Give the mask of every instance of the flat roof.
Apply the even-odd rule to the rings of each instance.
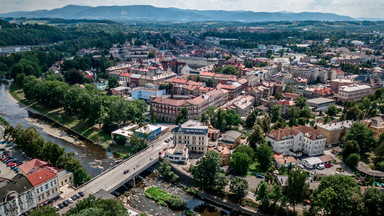
[[[135,130],[136,132],[140,133],[144,133],[144,134],[153,132],[154,131],[160,128],[161,128],[161,127],[154,125],[149,124],[147,125],[142,127]]]
[[[335,100],[333,99],[324,98],[320,97],[321,98],[316,98],[307,100],[308,103],[316,104],[320,104],[325,103],[335,102]]]
[[[306,162],[311,165],[315,165],[318,164],[323,163],[322,159],[321,161],[319,157],[310,157],[305,159],[301,160],[303,161],[307,161]]]

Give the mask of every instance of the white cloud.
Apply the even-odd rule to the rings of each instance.
[[[0,12],[5,12],[25,10],[50,9],[61,7],[70,4],[95,6],[104,5],[153,5],[159,7],[172,7],[188,9],[194,9],[209,10],[213,9],[222,10],[247,10],[267,12],[285,11],[296,12],[308,11],[309,12],[323,12],[334,13],[342,15],[347,15],[353,17],[361,17],[384,18],[384,14],[382,12],[384,9],[384,0],[267,0],[269,1],[261,0],[187,0],[189,1],[181,0],[117,0],[0,0]]]

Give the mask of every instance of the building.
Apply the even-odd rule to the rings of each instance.
[[[240,99],[233,103],[233,105],[235,108],[236,112],[242,116],[247,116],[252,110],[254,106],[255,101],[255,97],[251,95],[244,95],[244,96],[240,98]]]
[[[135,124],[131,124],[131,125],[126,126],[116,130],[111,133],[111,137],[114,142],[116,138],[120,136],[125,137],[127,143],[128,142],[129,142],[131,136],[133,136],[133,130],[139,126]]]
[[[317,129],[311,127],[298,125],[300,126],[294,126],[290,128],[289,127],[282,129],[273,130],[266,135],[266,140],[271,143],[274,152],[279,153],[285,156],[289,155],[297,157],[302,155],[303,153],[310,156],[319,155],[323,154],[326,142],[326,137]]]
[[[364,125],[373,131],[375,136],[378,138],[382,133],[383,135],[384,129],[384,116],[379,116],[375,117],[369,118],[363,120]]]
[[[150,106],[156,113],[157,119],[166,121],[173,122],[177,116],[181,108],[186,107],[188,110],[190,120],[191,119],[196,119],[210,106],[214,106],[219,107],[228,101],[228,93],[224,90],[215,90],[191,99],[174,99],[166,97],[156,97],[150,101]]]
[[[321,155],[323,156],[316,157],[312,157],[306,158],[302,160],[302,164],[308,168],[312,169],[313,168],[317,167],[318,165],[331,164],[332,162],[332,158],[330,156],[326,155]]]
[[[58,186],[58,181],[57,174],[49,170],[44,169],[40,169],[40,170],[34,172],[28,175],[27,174],[27,178],[32,185],[33,185],[36,196],[37,204],[38,205],[42,204],[47,201],[58,196],[60,196],[61,193]]]
[[[313,98],[315,99],[310,99],[307,101],[309,106],[314,108],[315,111],[323,111],[328,109],[328,107],[336,103],[334,99],[322,98]]]
[[[37,206],[35,193],[33,185],[31,183],[24,175],[19,174],[10,179],[0,178],[0,198],[1,196],[0,205],[0,215],[9,216],[15,216],[23,214]]]
[[[59,188],[64,186],[67,185],[73,185],[74,183],[74,178],[73,173],[66,170],[63,170],[57,173],[58,183]]]
[[[358,101],[367,96],[373,93],[372,90],[372,88],[368,85],[360,85],[354,84],[352,85],[346,86],[342,86],[340,87],[338,92],[337,99],[343,102],[348,101]]]
[[[138,88],[134,88],[131,93],[132,93],[132,99],[140,99],[145,101],[149,103],[150,99],[151,96],[155,96],[155,97],[163,95],[167,92],[166,91],[165,89],[161,90],[159,90],[151,88],[141,87],[136,87]]]
[[[231,100],[235,98],[240,95],[243,89],[242,88],[242,84],[241,84],[237,82],[229,82],[226,84],[219,83],[217,86],[217,89],[224,89],[228,91],[229,92],[228,96],[229,100]]]
[[[282,166],[288,167],[287,168],[291,166],[291,168],[292,166],[293,168],[296,163],[296,159],[294,157],[290,156],[284,156],[280,154],[275,154],[274,157],[275,157],[276,167],[278,168]]]
[[[231,152],[227,146],[218,146],[216,147],[210,148],[209,150],[215,151],[219,154],[221,158],[220,163],[221,166],[225,166],[229,165],[231,156]]]
[[[152,140],[158,137],[161,133],[161,131],[162,131],[160,126],[152,125],[153,124],[149,124],[135,130],[136,135],[138,135],[140,137],[144,138],[148,140]]]
[[[165,157],[169,159],[170,161],[178,163],[179,162],[186,163],[189,157],[188,150],[188,149],[186,146],[186,144],[175,144],[177,145],[173,148],[168,148],[165,154]]]
[[[336,123],[324,124],[318,124],[318,130],[320,130],[320,133],[327,137],[327,138],[326,142],[327,146],[340,143],[342,142],[342,139],[346,134],[354,122],[355,121],[349,120],[345,121],[339,122]]]
[[[208,148],[208,126],[203,126],[200,122],[192,120],[188,120],[188,121],[180,125],[176,128],[175,127],[174,139],[175,145],[180,144],[185,144],[190,152],[202,153],[206,153]]]
[[[340,79],[344,79],[344,72],[342,70],[338,69],[331,69],[330,74],[330,78],[331,80]]]
[[[230,149],[234,149],[236,146],[240,144],[241,140],[241,133],[237,131],[231,130],[232,131],[227,131],[227,132],[223,134],[221,138],[219,138],[218,143],[221,146],[226,146]]]
[[[353,81],[352,80],[342,79],[335,79],[331,81],[331,85],[330,86],[332,91],[335,91],[333,92],[338,93],[340,87],[343,86],[347,86],[353,84]]]

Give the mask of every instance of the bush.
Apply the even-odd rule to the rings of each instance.
[[[187,216],[196,216],[198,215],[194,212],[189,210],[187,210],[183,213]]]
[[[196,191],[193,187],[189,187],[191,188],[187,188],[186,191],[188,193],[192,195],[196,195],[197,192]]]
[[[171,208],[178,209],[184,209],[185,207],[185,203],[183,199],[179,196],[175,195],[170,195],[172,196],[168,197],[167,202]]]
[[[383,161],[381,162],[380,162],[375,165],[375,169],[377,170],[384,171],[384,161]]]

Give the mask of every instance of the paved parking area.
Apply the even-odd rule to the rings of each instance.
[[[8,144],[2,143],[4,144],[0,144],[0,148],[4,148],[9,151],[10,151],[11,155],[13,156],[20,161],[24,163],[29,160],[28,159],[20,154],[22,153],[14,149],[14,147],[12,144]],[[6,163],[0,162],[0,177],[9,178],[9,179],[13,178],[16,174],[16,172],[11,170],[12,169],[5,164]],[[2,158],[3,152],[0,152],[0,158]]]

